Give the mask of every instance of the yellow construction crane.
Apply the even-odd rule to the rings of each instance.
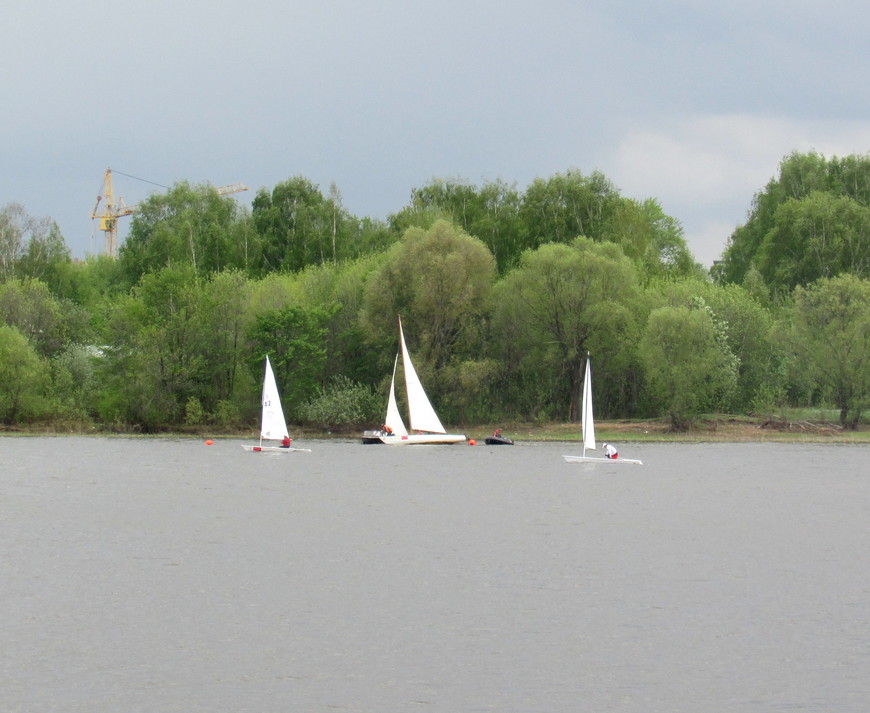
[[[112,258],[116,257],[117,249],[118,219],[131,214],[137,210],[137,205],[127,206],[122,197],[115,197],[112,182],[112,168],[106,168],[102,193],[98,194],[96,204],[91,216],[92,220],[99,219],[99,228],[104,234],[104,254]],[[248,190],[248,187],[240,183],[215,188],[219,195],[225,195]],[[102,203],[102,212],[98,212]]]

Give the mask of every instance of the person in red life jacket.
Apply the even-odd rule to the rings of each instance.
[[[493,436],[499,438],[502,436],[502,432],[500,428],[496,428],[493,434]]]
[[[291,438],[290,440],[289,436],[285,436],[282,441],[281,444],[280,448],[289,448],[291,443]]]
[[[611,444],[605,443],[603,447],[605,457],[611,459],[618,459],[618,452],[616,448]]]
[[[390,436],[394,435],[392,430],[387,424],[383,425],[381,430],[384,435]]]

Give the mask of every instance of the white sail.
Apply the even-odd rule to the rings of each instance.
[[[408,402],[410,425],[412,429],[432,433],[444,434],[446,431],[434,410],[424,390],[411,361],[405,342],[400,319],[399,321],[400,338]]]
[[[281,440],[289,436],[283,412],[276,382],[268,355],[267,354],[262,399],[261,439]]]
[[[583,456],[563,455],[564,460],[568,462],[587,463],[632,464],[642,465],[642,461],[637,459],[599,457],[586,455],[587,449],[596,449],[596,443],[593,411],[591,377],[591,367],[589,354],[587,352],[586,366],[584,378],[582,398],[582,424]]]
[[[385,425],[391,429],[394,435],[401,436],[407,436],[408,432],[406,428],[397,406],[395,392],[395,376],[398,358],[398,353],[395,358],[388,403]]]
[[[590,358],[587,353],[585,376],[584,377],[582,400],[582,433],[583,437],[584,453],[587,448],[594,450],[596,449],[596,443],[593,410],[591,380],[591,373]]]

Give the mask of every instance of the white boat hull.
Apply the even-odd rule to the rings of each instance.
[[[369,431],[364,433],[363,438],[363,443],[380,443],[388,445],[440,444],[452,444],[465,442],[467,437],[463,434],[438,434],[434,433],[420,434],[394,435],[384,435],[379,432],[373,432]]]
[[[263,446],[242,444],[242,448],[246,451],[251,452],[276,452],[280,453],[297,452],[311,452],[311,449],[304,448],[290,447],[286,448],[278,446]]]
[[[562,455],[566,462],[585,462],[600,463],[617,464],[621,463],[630,464],[642,464],[642,460],[623,458],[621,457],[613,459],[601,457]]]

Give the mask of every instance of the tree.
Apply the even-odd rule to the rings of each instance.
[[[29,215],[21,205],[16,203],[10,203],[0,208],[0,282],[14,277],[39,279],[53,283],[52,277],[59,264],[69,262],[70,258],[69,251],[55,222],[48,218],[37,219]]]
[[[816,194],[826,194],[829,199],[844,198],[863,208],[870,208],[870,155],[826,158],[816,153],[801,154],[794,152],[780,162],[778,177],[771,179],[763,190],[756,194],[746,223],[738,227],[730,237],[722,258],[712,271],[716,281],[742,283],[753,265],[761,270],[771,288],[790,288],[822,275],[803,274],[795,267],[806,267],[804,252],[817,252],[827,238],[812,226],[821,226],[819,217],[826,212],[817,197],[805,205],[804,200]],[[851,225],[851,218],[834,221],[856,232],[863,230],[859,225]],[[776,263],[781,260],[787,263],[785,270],[777,274]],[[803,242],[809,234],[815,239],[808,245]],[[796,202],[783,213],[784,204]],[[771,277],[784,282],[770,282]]]
[[[43,282],[29,279],[11,279],[0,285],[0,322],[14,326],[27,338],[40,354],[47,356],[54,354],[63,348],[65,340],[65,325],[59,305]]]
[[[200,311],[202,287],[189,263],[145,275],[127,298],[119,299],[109,320],[106,341],[110,346],[99,365],[105,387],[100,408],[105,421],[136,424],[147,430],[156,430],[182,421],[185,405],[190,397],[202,398],[211,388],[215,373],[208,363],[208,348],[211,344],[212,326],[203,320]]]
[[[844,272],[863,277],[870,277],[870,206],[863,206],[850,197],[816,191],[800,199],[791,199],[780,205],[775,214],[775,226],[765,235],[757,255],[758,268],[767,283],[792,290],[796,285],[805,285],[824,277],[831,277]]]
[[[718,330],[710,311],[702,306],[698,308],[664,306],[654,310],[649,316],[640,344],[640,357],[649,387],[655,399],[669,415],[673,430],[686,430],[698,414],[721,407],[727,400],[735,386],[737,377],[736,359],[728,350],[723,336]]]
[[[499,352],[508,372],[535,381],[535,372],[543,373],[556,384],[553,396],[565,407],[570,421],[579,420],[582,391],[582,364],[588,350],[600,355],[599,364],[607,364],[611,374],[627,367],[630,338],[633,332],[639,290],[636,269],[618,246],[611,243],[596,243],[587,238],[578,238],[569,245],[547,244],[523,254],[519,265],[498,284],[494,293],[493,333],[501,335]],[[606,383],[607,376],[598,384]]]
[[[813,374],[818,382],[840,410],[840,423],[848,429],[856,429],[862,413],[870,401],[870,281],[845,274],[834,278],[823,279],[805,288],[796,288],[794,296],[794,319],[791,346],[796,356]]]
[[[617,189],[603,174],[597,171],[586,177],[575,169],[562,174],[558,174],[546,180],[537,179],[530,184],[523,197],[519,212],[525,233],[529,236],[527,247],[534,247],[546,242],[570,243],[577,236],[585,236],[598,241],[605,239],[608,226],[620,201]]]
[[[208,185],[192,186],[185,181],[177,184],[165,194],[152,196],[141,203],[133,217],[128,237],[119,250],[118,261],[129,286],[134,285],[146,274],[168,266],[191,265],[195,274],[204,276],[230,268],[245,268],[245,246],[239,239],[240,208],[232,197],[219,195],[216,189]]]
[[[731,400],[721,406],[734,412],[768,408],[783,397],[783,367],[786,354],[774,332],[774,319],[769,309],[763,306],[745,287],[733,284],[719,285],[706,280],[665,281],[660,286],[662,305],[706,310],[711,317],[716,331],[736,361],[737,379]]]
[[[323,371],[326,360],[326,325],[330,317],[330,311],[316,308],[306,309],[293,304],[282,309],[263,313],[257,316],[250,333],[250,338],[253,343],[249,364],[255,373],[262,373],[266,355],[270,358],[285,409],[290,414],[297,414],[303,403],[315,395],[325,380]]]
[[[495,257],[499,271],[503,271],[515,263],[524,248],[522,230],[519,220],[520,199],[515,186],[501,181],[486,182],[480,189],[462,181],[435,179],[428,184],[412,192],[411,205],[391,217],[391,224],[400,234],[412,226],[428,230],[437,219],[444,219],[460,227],[467,233],[483,241]]]
[[[424,363],[437,370],[459,355],[467,354],[480,343],[480,317],[485,308],[495,275],[495,265],[492,256],[482,243],[446,221],[438,220],[427,230],[412,227],[387,253],[380,268],[375,271],[367,281],[362,312],[363,324],[374,338],[396,343],[396,315],[400,314],[407,334],[416,344],[413,350],[418,367]]]
[[[31,416],[40,397],[39,389],[43,373],[43,367],[37,354],[24,335],[14,326],[0,325],[0,421],[8,425],[13,425],[23,416]]]
[[[615,208],[608,227],[608,239],[620,245],[625,253],[643,272],[649,279],[659,277],[678,278],[701,274],[701,269],[694,261],[685,240],[682,226],[677,220],[665,214],[657,200],[649,199],[641,202],[623,197]]]
[[[276,185],[271,192],[260,190],[253,202],[252,221],[261,243],[261,272],[274,271],[297,271],[309,265],[356,257],[361,226],[342,206],[340,193],[333,183],[329,198],[325,198],[317,186],[300,175]]]

